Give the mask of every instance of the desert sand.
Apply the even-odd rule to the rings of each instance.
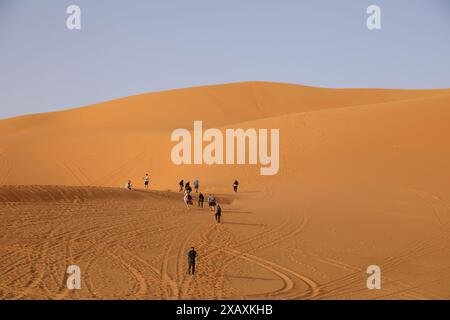
[[[450,299],[450,90],[327,89],[277,83],[247,82],[193,88],[138,95],[81,108],[0,120],[0,287],[0,297],[4,299],[366,299]],[[174,165],[170,158],[170,133],[177,128],[191,128],[194,120],[202,120],[206,127],[225,128],[280,128],[280,169],[276,176],[261,176],[256,165]],[[186,181],[200,180],[200,189],[204,194],[215,193],[223,207],[222,223],[218,225],[207,209],[185,208],[177,182],[182,178]],[[67,290],[65,268],[71,264],[80,265],[82,278],[80,290]],[[382,282],[380,290],[368,290],[366,268],[370,265],[381,266]],[[187,250],[194,245],[198,253],[196,276],[187,275]],[[150,191],[142,190],[144,174],[150,173]],[[122,188],[129,178],[138,189],[131,191]],[[236,178],[240,181],[239,193],[233,193],[231,185]]]

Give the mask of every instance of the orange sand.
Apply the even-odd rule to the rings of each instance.
[[[344,299],[349,298],[450,299],[450,89],[434,90],[324,89],[285,84],[252,82],[203,87],[140,95],[73,110],[19,117],[0,121],[0,184],[7,185],[0,188],[0,213],[2,229],[0,245],[0,294],[3,298],[181,298]],[[193,120],[202,120],[205,127],[230,128],[280,128],[280,172],[274,176],[260,176],[258,166],[175,166],[170,160],[170,133],[177,128],[192,128]],[[222,224],[217,226],[207,209],[185,209],[181,194],[176,193],[180,178],[192,181],[199,178],[203,193],[220,193],[224,211]],[[73,262],[82,268],[82,290],[65,290],[65,267]],[[367,290],[365,269],[372,264],[380,265],[382,273],[382,290]],[[186,276],[186,252],[194,244],[199,254],[196,277]],[[146,172],[150,172],[150,187],[161,191],[131,191],[120,189],[130,178],[140,189]],[[239,194],[232,194],[231,184],[236,177],[240,183]]]

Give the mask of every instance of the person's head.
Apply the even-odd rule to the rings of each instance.
[[[148,173],[146,173],[146,176],[148,176]]]
[[[191,250],[194,250],[194,247],[191,247]]]

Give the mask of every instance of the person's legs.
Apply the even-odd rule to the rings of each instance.
[[[192,264],[192,275],[194,275],[195,271],[195,260]]]
[[[190,261],[188,261],[188,274],[191,274],[192,266],[192,262]]]

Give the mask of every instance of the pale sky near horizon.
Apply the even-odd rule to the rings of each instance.
[[[117,0],[0,0],[0,118],[77,107],[131,95],[169,89],[242,81],[273,81],[327,87],[409,88],[450,88],[450,0],[316,0],[312,1],[292,0],[135,0],[131,1]],[[371,3],[381,7],[382,30],[371,31],[366,28],[367,8]],[[66,26],[66,9],[71,3],[81,7],[81,30],[68,30]]]

